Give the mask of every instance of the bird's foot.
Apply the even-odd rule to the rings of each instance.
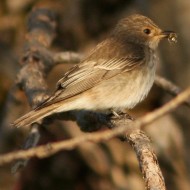
[[[130,120],[134,121],[136,119],[134,118],[127,113],[128,112],[122,111],[118,111],[116,112],[115,110],[111,109],[111,113],[112,113],[114,119],[120,119],[124,117]]]
[[[123,112],[118,112],[118,113],[114,110],[112,109],[111,111],[114,117],[119,119],[120,118],[122,117],[119,115]]]

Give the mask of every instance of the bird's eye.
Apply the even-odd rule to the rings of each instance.
[[[150,29],[144,29],[143,32],[148,35],[152,32],[151,31]]]

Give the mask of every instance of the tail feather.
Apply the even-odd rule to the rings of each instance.
[[[48,106],[40,109],[34,110],[33,110],[26,114],[21,117],[12,123],[12,125],[16,127],[20,127],[27,126],[35,122],[39,121],[39,120],[52,114],[56,108],[53,106]]]

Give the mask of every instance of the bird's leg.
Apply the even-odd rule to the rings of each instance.
[[[121,112],[117,113],[114,109],[111,109],[111,113],[117,118],[120,118],[120,113],[123,113]]]
[[[116,112],[115,110],[111,109],[110,108],[111,113],[112,117],[111,115],[112,119],[118,120],[117,119],[121,120],[119,119],[125,118],[129,120],[133,121],[136,119],[134,118],[128,114],[125,110],[121,110]],[[119,135],[118,138],[122,141],[126,141],[126,136],[124,133],[123,135]],[[114,126],[110,127],[110,129],[114,128],[112,127]]]
[[[111,111],[111,112],[115,118],[119,119],[123,116],[125,116],[125,118],[127,118],[133,121],[136,119],[134,118],[127,113],[126,111],[122,110],[116,112],[113,108],[109,110]]]

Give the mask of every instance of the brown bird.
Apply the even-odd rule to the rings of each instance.
[[[79,64],[70,69],[57,83],[57,88],[54,94],[38,107],[15,121],[13,125],[17,127],[26,126],[31,124],[52,114],[60,112],[64,112],[72,110],[91,110],[96,111],[112,109],[117,111],[125,108],[130,109],[140,102],[146,97],[152,86],[154,81],[157,61],[155,51],[161,39],[167,38],[171,41],[176,41],[176,33],[169,31],[163,31],[150,19],[141,15],[135,14],[123,19],[117,24],[115,28],[105,40],[96,46],[96,48]]]

